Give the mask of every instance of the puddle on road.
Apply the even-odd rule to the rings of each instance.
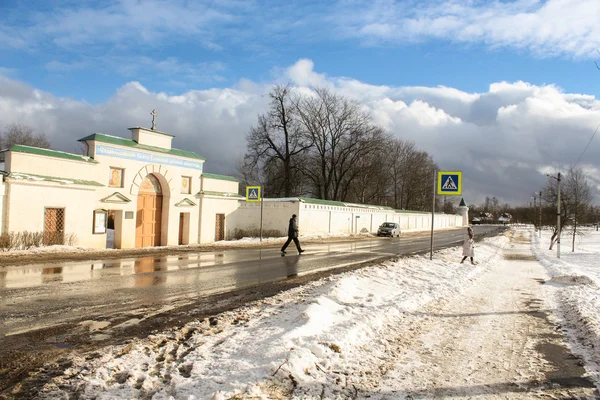
[[[82,327],[83,328],[89,332],[93,332],[104,329],[110,325],[110,322],[106,321],[101,321],[87,320],[79,323]]]
[[[94,334],[96,335],[91,335],[90,338],[93,341],[100,341],[107,340],[111,338],[111,335],[107,334]]]
[[[64,263],[33,264],[21,266],[8,266],[0,267],[0,288],[24,288],[47,285],[97,280],[113,276],[134,277],[133,286],[154,286],[165,282],[165,273],[170,271],[191,269],[214,266],[236,261],[241,258],[234,253],[228,254],[220,253],[203,253],[157,257],[145,257],[134,259],[126,259],[64,262]]]

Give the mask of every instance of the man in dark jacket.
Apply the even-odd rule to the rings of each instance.
[[[289,221],[288,232],[288,239],[281,249],[281,254],[283,255],[286,253],[285,250],[291,242],[293,240],[296,246],[299,253],[300,254],[305,251],[301,249],[298,237],[298,229],[297,222],[296,218],[297,218],[296,214],[293,214]]]

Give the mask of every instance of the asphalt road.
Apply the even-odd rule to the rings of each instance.
[[[108,344],[116,344],[135,336],[143,337],[154,331],[185,323],[192,318],[206,317],[328,274],[357,268],[363,265],[408,254],[429,253],[430,233],[424,232],[403,235],[399,238],[377,238],[338,242],[305,243],[305,254],[298,255],[293,243],[285,256],[280,256],[279,247],[242,249],[178,254],[158,258],[149,257],[9,266],[0,268],[0,333],[3,343],[0,350],[0,391],[11,386],[37,366],[56,359],[68,349],[87,351]],[[435,232],[434,249],[463,244],[464,229]],[[481,226],[476,229],[476,239],[503,231],[501,226]]]

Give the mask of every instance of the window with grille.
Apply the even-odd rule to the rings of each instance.
[[[49,245],[64,244],[65,211],[65,208],[45,208],[44,229],[44,245]]]

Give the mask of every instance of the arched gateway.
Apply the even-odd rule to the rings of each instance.
[[[140,247],[157,246],[161,245],[161,232],[162,210],[163,200],[162,189],[159,181],[153,174],[149,174],[142,181],[139,188],[137,204],[136,235],[136,247]]]

